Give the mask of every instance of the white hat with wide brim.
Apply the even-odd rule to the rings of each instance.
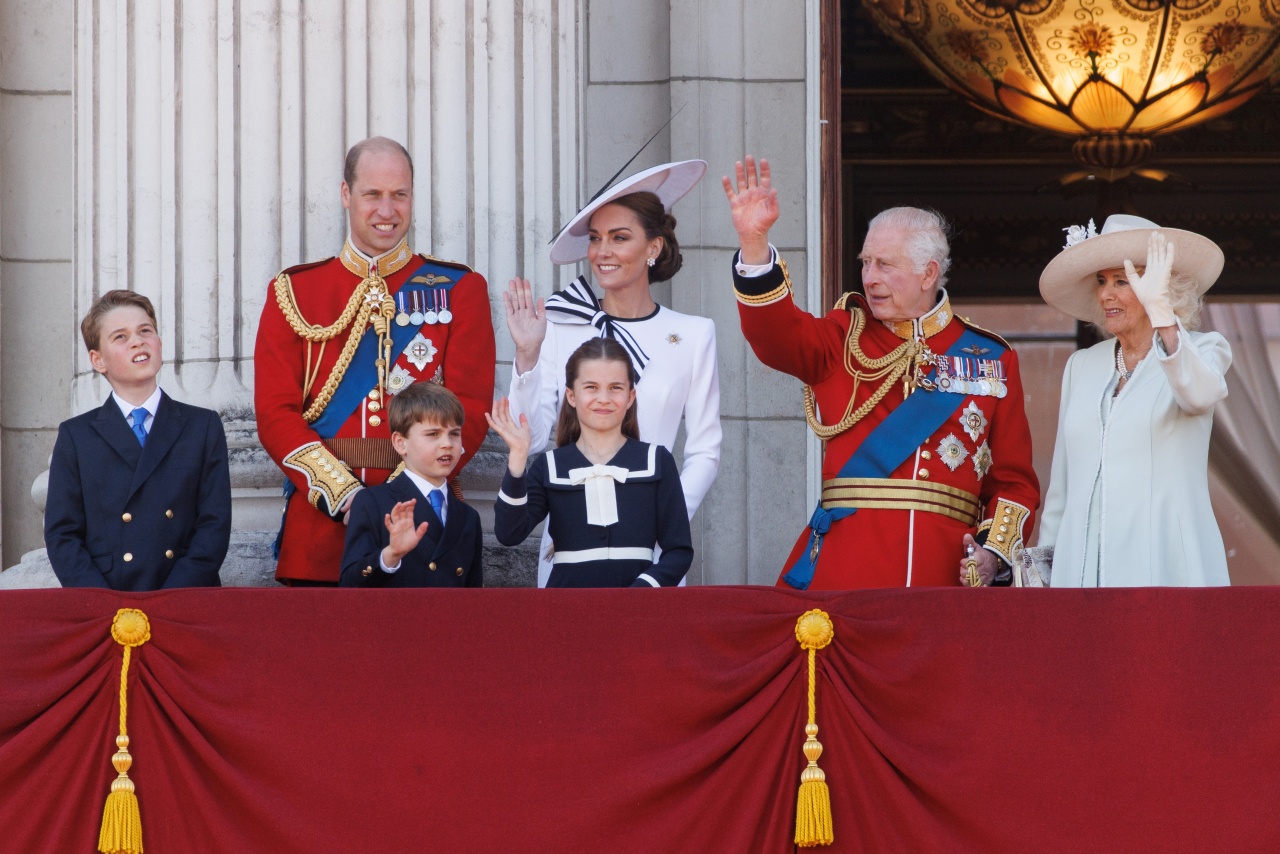
[[[1174,250],[1173,271],[1190,276],[1196,283],[1198,293],[1203,294],[1215,283],[1224,266],[1224,253],[1212,240],[1190,231],[1161,227],[1148,219],[1126,214],[1116,214],[1108,217],[1099,233],[1066,247],[1046,267],[1040,279],[1040,292],[1045,302],[1076,319],[1102,325],[1104,316],[1097,300],[1097,275],[1099,271],[1123,267],[1125,259],[1140,268],[1146,265],[1149,237],[1155,231],[1161,232]]]
[[[589,222],[595,211],[625,195],[641,192],[650,192],[656,194],[667,211],[677,201],[693,189],[708,169],[708,164],[702,160],[687,160],[653,167],[631,176],[606,190],[579,211],[553,242],[550,253],[552,262],[561,265],[577,262],[587,257]]]

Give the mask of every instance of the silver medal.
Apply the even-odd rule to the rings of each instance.
[[[434,291],[429,295],[424,294],[424,305],[430,300],[429,306],[424,313],[424,319],[426,324],[433,325],[438,322],[438,314],[434,307],[436,303],[436,295]]]
[[[413,310],[409,317],[411,325],[419,326],[423,324],[424,320],[424,316],[421,310],[421,304],[419,300],[420,292],[415,291],[411,295]]]

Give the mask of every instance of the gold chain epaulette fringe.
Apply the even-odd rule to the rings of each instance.
[[[844,355],[844,367],[854,381],[846,410],[840,421],[832,425],[823,425],[818,418],[815,395],[811,386],[806,384],[803,389],[805,414],[809,426],[820,439],[829,439],[849,429],[860,421],[879,403],[898,380],[903,379],[909,384],[908,370],[913,368],[926,349],[922,343],[914,340],[905,341],[887,355],[877,358],[868,357],[862,350],[858,342],[866,323],[865,313],[858,307],[851,309],[851,322]],[[871,396],[855,410],[854,405],[861,382],[881,382]]]

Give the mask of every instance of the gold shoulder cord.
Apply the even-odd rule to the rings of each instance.
[[[858,340],[866,322],[865,315],[861,309],[854,307],[844,355],[844,368],[854,379],[853,387],[844,415],[838,423],[828,426],[819,421],[812,386],[804,385],[804,401],[806,421],[819,438],[827,440],[847,430],[856,424],[878,404],[897,380],[904,378],[923,346],[914,340],[905,341],[887,355],[874,359],[868,357],[860,348]],[[882,382],[871,397],[854,411],[854,404],[860,384],[864,382]]]
[[[355,289],[340,317],[331,325],[324,327],[306,322],[297,306],[289,276],[283,273],[275,280],[274,289],[277,302],[292,330],[308,343],[308,362],[305,395],[314,381],[310,366],[310,348],[312,343],[321,343],[322,347],[316,366],[323,355],[323,345],[349,327],[350,331],[335,366],[312,403],[303,413],[304,420],[311,424],[320,417],[349,366],[365,329],[374,315],[373,321],[380,337],[385,337],[386,317],[394,314],[394,305],[380,276],[365,278]],[[385,368],[389,347],[389,342],[380,348],[380,378]],[[381,300],[367,299],[374,285],[380,285]]]

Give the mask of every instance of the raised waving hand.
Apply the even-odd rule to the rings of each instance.
[[[771,259],[768,243],[768,232],[779,217],[777,191],[772,187],[770,166],[767,159],[760,159],[758,166],[754,157],[748,154],[744,161],[735,162],[735,182],[726,176],[721,179],[729,204],[734,227],[738,234],[742,252],[741,261],[745,264],[767,264]]]

